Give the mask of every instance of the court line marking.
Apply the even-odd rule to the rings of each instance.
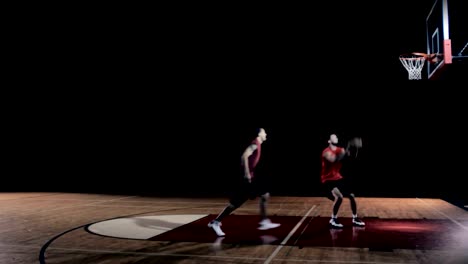
[[[416,198],[416,199],[424,204],[428,207],[432,209],[434,211],[442,215],[454,223],[458,225],[463,228],[463,229],[468,230],[468,227],[466,226],[465,226],[456,220],[447,215],[439,210],[436,209],[432,206],[431,206],[426,202],[419,198]]]
[[[313,205],[303,217],[290,232],[284,239],[280,244],[280,245],[276,247],[275,251],[268,257],[264,263],[265,264],[267,264],[271,262],[272,260],[279,252],[284,246],[286,243],[292,236],[300,226],[303,222],[308,216],[317,206],[318,205]]]
[[[94,223],[89,223],[69,229],[56,235],[50,239],[42,246],[40,251],[39,254],[39,261],[41,264],[45,264],[46,263],[45,256],[46,251],[53,242],[57,239],[68,233],[69,233],[81,228],[85,228],[95,223],[106,221],[113,219],[116,219],[124,217],[128,217],[138,215],[143,215],[151,212],[139,212],[141,213],[126,215],[127,216],[122,216],[111,218],[105,220],[93,222]],[[169,211],[173,211],[175,209],[163,209],[165,210],[160,210],[152,211],[152,213],[157,212]],[[189,207],[187,209],[197,208],[195,207]]]

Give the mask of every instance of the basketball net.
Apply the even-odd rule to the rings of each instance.
[[[426,57],[418,54],[415,54],[411,53],[413,54],[400,55],[399,59],[405,68],[408,72],[408,79],[411,80],[420,80],[422,77],[421,73],[424,66],[425,60],[426,62]]]

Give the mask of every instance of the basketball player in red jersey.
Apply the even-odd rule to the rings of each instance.
[[[334,228],[342,228],[343,226],[337,219],[339,209],[341,205],[344,195],[349,197],[353,216],[353,225],[360,226],[365,226],[365,223],[357,217],[357,206],[354,194],[344,182],[343,177],[340,172],[342,165],[342,159],[351,154],[350,153],[349,148],[352,146],[358,148],[362,147],[362,142],[358,137],[349,142],[347,148],[338,147],[338,137],[333,133],[328,140],[329,146],[323,150],[321,161],[322,166],[321,173],[321,181],[327,193],[327,197],[334,202],[332,214],[329,224]]]
[[[268,219],[266,209],[267,203],[270,195],[266,187],[265,183],[260,180],[255,174],[255,169],[260,159],[261,153],[261,144],[265,141],[267,135],[265,129],[259,128],[256,132],[256,137],[244,151],[241,158],[241,171],[242,183],[239,190],[236,193],[230,200],[228,206],[213,220],[208,225],[208,227],[212,228],[218,236],[224,236],[225,234],[221,228],[221,221],[249,199],[255,199],[256,197],[260,197],[260,210],[261,220],[258,229],[261,230],[273,229],[281,225],[277,223],[273,223]]]

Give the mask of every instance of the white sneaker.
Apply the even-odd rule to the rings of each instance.
[[[265,219],[259,222],[260,226],[257,228],[260,230],[266,230],[276,228],[280,226],[280,224],[278,223],[272,223],[269,219]]]
[[[343,225],[341,223],[340,224],[336,218],[331,218],[329,222],[331,226],[331,227],[336,228],[343,228]]]
[[[356,217],[352,219],[352,221],[353,225],[358,226],[365,226],[365,223],[361,220],[358,218]]]
[[[221,222],[214,220],[212,221],[208,224],[208,227],[212,228],[215,232],[217,235],[218,236],[225,236],[225,233],[221,230],[220,225],[221,227]]]

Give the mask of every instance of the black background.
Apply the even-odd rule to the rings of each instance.
[[[273,89],[239,89],[234,92],[181,92],[161,94],[149,92],[104,92],[88,91],[72,97],[50,92],[48,99],[42,92],[33,96],[22,94],[9,104],[4,116],[5,146],[5,168],[3,190],[122,192],[173,195],[225,195],[238,171],[240,155],[247,143],[252,129],[257,126],[265,127],[268,134],[258,172],[271,178],[273,193],[277,195],[321,195],[319,182],[320,156],[330,133],[336,133],[344,144],[349,137],[361,136],[364,143],[358,162],[361,171],[355,178],[358,184],[358,193],[362,196],[429,196],[466,195],[462,186],[464,157],[466,150],[466,129],[464,123],[464,106],[461,95],[453,90],[438,90],[432,85],[416,85],[400,88],[338,89],[339,83],[333,83],[330,88],[315,83],[316,88],[298,90],[277,86]]]
[[[330,133],[336,133],[342,139],[361,135],[364,143],[359,162],[361,172],[356,178],[359,196],[415,196],[467,198],[462,185],[464,156],[466,152],[466,130],[464,126],[464,103],[457,84],[449,82],[407,81],[407,73],[398,60],[399,54],[426,50],[425,18],[431,5],[415,1],[393,1],[388,3],[362,4],[313,4],[307,7],[253,6],[216,7],[192,9],[188,7],[154,7],[157,12],[150,15],[137,12],[96,12],[81,20],[69,13],[56,13],[61,19],[18,20],[11,22],[20,28],[12,40],[16,56],[11,65],[15,82],[9,83],[4,95],[3,128],[5,133],[5,155],[2,191],[73,191],[133,193],[163,195],[226,195],[238,170],[240,155],[250,128],[260,126],[267,128],[268,137],[259,170],[271,178],[273,195],[319,195],[320,154]]]

